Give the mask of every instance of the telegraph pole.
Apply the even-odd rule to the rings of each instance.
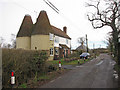
[[[87,33],[86,36],[86,42],[87,52],[89,52],[88,49],[88,44]]]
[[[94,49],[95,45],[93,42],[93,52],[94,54]]]

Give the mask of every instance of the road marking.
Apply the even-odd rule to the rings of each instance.
[[[113,74],[114,78],[117,79],[118,79],[118,74]]]
[[[53,80],[49,82],[51,82],[51,83],[55,81],[56,80]]]
[[[79,67],[81,66],[77,66],[75,67]]]
[[[101,61],[97,64],[95,65],[99,65],[103,63],[103,61]]]
[[[118,73],[115,71],[114,69],[114,73]]]
[[[85,67],[83,66],[75,66],[78,67]]]
[[[59,80],[61,77],[58,77]]]

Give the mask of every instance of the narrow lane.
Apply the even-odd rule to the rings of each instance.
[[[43,88],[114,88],[113,85],[113,65],[115,62],[111,59],[109,55],[105,54],[101,54],[100,56],[95,59],[92,60],[87,63],[84,64],[80,66],[76,66],[76,68],[67,73],[48,83],[40,87]]]

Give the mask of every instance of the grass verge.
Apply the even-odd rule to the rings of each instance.
[[[64,61],[62,58],[61,60],[58,60],[48,61],[49,65],[50,64],[58,65],[59,63],[59,61],[61,61],[61,64],[64,65],[74,65],[78,64],[78,60],[68,61],[70,62]],[[90,60],[91,59],[86,59],[85,61],[82,59],[79,60],[80,64],[82,64]]]
[[[29,82],[25,84],[25,83],[19,86],[19,88],[38,88],[42,85],[52,80],[53,79],[57,78],[58,77],[68,71],[70,71],[68,69],[64,69],[58,70],[58,69],[55,71],[44,73],[42,75],[38,76],[37,81],[35,78],[28,81]],[[64,65],[77,65],[78,64],[78,60],[69,61],[69,62],[64,61],[64,59],[59,60],[47,61],[47,63],[55,65],[58,65],[59,63],[60,60],[61,62],[61,64]],[[85,61],[82,59],[79,60],[80,64],[82,64],[92,59],[93,58],[88,58],[90,59],[86,59]]]
[[[62,70],[59,70],[51,72],[38,76],[38,80],[36,81],[33,79],[28,82],[26,86],[28,88],[41,88],[39,87],[46,83],[58,77],[68,71],[70,70],[60,69]],[[21,87],[19,88],[21,88],[25,87],[23,86]]]

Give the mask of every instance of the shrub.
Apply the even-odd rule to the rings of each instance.
[[[38,74],[42,73],[43,69],[44,69],[43,67],[48,57],[46,51],[42,51],[28,50],[24,50],[20,49],[22,50],[14,49],[2,49],[2,70],[3,68],[2,73],[3,74],[2,77],[3,75],[2,79],[3,77],[2,83],[4,88],[8,88],[11,87],[10,80],[11,75],[11,71],[13,70],[15,71],[16,85],[17,86],[21,85],[22,84],[27,82],[30,78],[34,78],[36,75],[36,71]]]
[[[49,72],[56,71],[57,69],[57,67],[56,66],[51,64],[50,66],[49,64],[48,71]]]

